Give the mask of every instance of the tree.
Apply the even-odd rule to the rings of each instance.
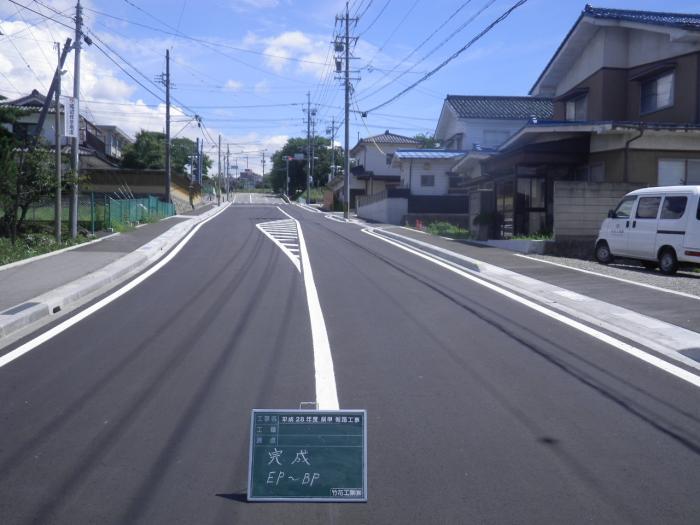
[[[270,183],[274,191],[281,192],[285,190],[286,165],[285,157],[293,157],[298,153],[307,153],[307,138],[295,137],[289,139],[282,149],[272,155],[273,168],[270,174]],[[312,176],[312,185],[317,187],[325,185],[331,172],[331,162],[332,152],[329,139],[316,136],[314,153],[316,158],[314,165],[314,172]],[[306,189],[306,179],[308,167],[308,161],[305,154],[305,160],[301,161],[295,160],[289,161],[289,195],[295,195]],[[343,166],[343,158],[342,149],[336,147],[335,160],[336,166]]]
[[[136,134],[134,143],[126,147],[121,162],[121,167],[135,169],[165,169],[165,133],[142,130]],[[187,138],[176,138],[171,140],[171,171],[182,174],[186,173],[186,166],[191,166],[191,158],[194,154],[196,149],[195,142]],[[212,160],[204,154],[203,173],[207,174],[209,169],[212,165]]]
[[[55,163],[48,148],[33,143],[32,139],[20,140],[5,128],[2,124],[14,124],[18,118],[25,113],[20,110],[0,107],[0,209],[2,213],[0,220],[0,234],[10,237],[14,245],[30,205],[53,193],[55,189],[53,177]]]
[[[427,135],[422,133],[420,133],[412,137],[421,144],[422,148],[431,149],[439,147],[439,144],[435,137],[431,135]]]

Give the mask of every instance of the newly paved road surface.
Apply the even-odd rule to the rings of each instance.
[[[289,218],[272,202],[258,205],[239,194],[234,205],[205,225],[170,263],[127,294],[0,370],[0,523],[262,523],[697,523],[700,512],[700,396],[696,387],[464,278],[361,232],[361,228],[286,204],[279,207],[299,221],[306,243],[331,347],[340,408],[366,408],[368,415],[369,500],[366,504],[246,503],[249,419],[251,408],[294,408],[315,398],[314,357],[303,278],[288,256],[256,227],[258,223]]]

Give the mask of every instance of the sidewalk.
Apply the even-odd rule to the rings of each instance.
[[[390,240],[473,273],[485,280],[609,334],[643,346],[683,364],[689,369],[700,370],[700,297],[638,284],[555,265],[501,249],[451,240],[409,229],[385,225],[373,225],[374,232]],[[635,273],[630,271],[631,281]],[[696,279],[692,276],[680,278]]]
[[[0,267],[0,337],[6,336],[42,318],[62,310],[86,296],[104,289],[149,265],[170,249],[193,227],[219,210],[215,205],[205,205],[183,215],[172,216],[155,223],[145,224],[131,231],[107,237],[86,245],[80,245],[74,249]]]

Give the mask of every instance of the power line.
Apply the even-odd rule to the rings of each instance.
[[[170,31],[153,26],[86,7],[84,9],[93,13],[99,15],[164,34],[192,41],[208,46],[214,46],[250,54],[289,61],[319,65],[323,65],[323,63],[294,57],[287,57],[280,55],[276,55],[254,50],[242,48],[219,42],[217,42],[188,35],[149,14],[144,10],[131,3],[129,4],[143,12],[163,25],[171,29]],[[253,67],[249,64],[243,62],[246,66]]]
[[[412,89],[432,76],[441,69],[468,49],[496,26],[504,20],[517,8],[525,4],[529,0],[519,0],[508,9],[465,45],[445,60],[435,68],[400,92],[384,102],[366,111],[368,112],[373,111],[387,105],[396,100]]]
[[[358,38],[362,37],[366,32],[370,30],[377,21],[382,15],[388,6],[391,2],[391,0],[387,0],[386,2],[377,15],[372,21],[358,36]]]
[[[63,26],[71,30],[74,30],[74,27],[68,25],[45,14],[35,10],[14,0],[7,0],[12,3],[29,11],[39,15],[49,20],[51,20],[58,24]]]
[[[402,72],[386,84],[375,91],[375,92],[361,98],[361,100],[365,100],[371,96],[376,94],[390,86],[427,59],[440,49],[456,35],[460,32],[472,22],[480,15],[495,3],[496,0],[488,0],[477,12],[453,31],[448,37],[444,39],[418,61],[413,64],[409,70]],[[370,88],[376,85],[381,79],[381,78],[370,87]],[[381,77],[385,78],[388,74]]]
[[[430,40],[456,16],[469,4],[473,1],[472,0],[468,0],[464,2],[443,21],[437,28],[407,55],[398,62],[394,67],[379,78],[371,85],[367,89],[371,89],[379,83],[384,78],[391,74],[409,59]],[[410,69],[403,73],[409,73],[418,64],[414,64]],[[425,56],[424,58],[421,60],[425,60]]]
[[[372,63],[375,58],[381,53],[388,43],[393,37],[409,16],[418,4],[419,0],[415,0],[409,9],[405,13],[403,17],[395,27],[391,33],[384,42],[371,59],[369,60],[368,65]]]

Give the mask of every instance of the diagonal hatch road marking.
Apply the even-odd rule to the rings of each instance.
[[[256,227],[279,247],[292,262],[300,274],[301,272],[301,263],[299,241],[299,235],[296,221],[292,219],[285,219],[262,223],[258,223]]]

